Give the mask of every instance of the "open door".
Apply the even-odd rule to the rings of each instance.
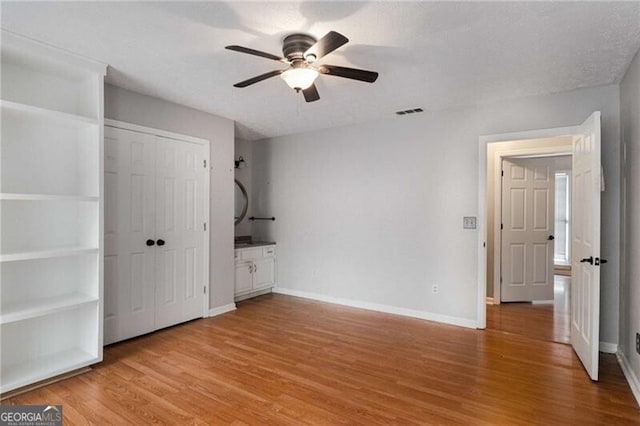
[[[607,261],[600,259],[600,210],[601,176],[601,130],[600,126],[601,114],[597,110],[579,128],[579,133],[573,139],[573,170],[572,205],[572,247],[571,314],[571,343],[592,380],[598,380],[600,300],[600,265]]]
[[[519,302],[546,301],[554,299],[553,257],[555,184],[554,161],[547,158],[505,158],[502,163],[501,282],[501,302]]]

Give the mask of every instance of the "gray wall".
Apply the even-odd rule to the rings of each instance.
[[[117,120],[210,140],[211,187],[210,202],[210,281],[211,285],[210,300],[210,308],[222,306],[233,303],[234,280],[233,233],[233,183],[234,125],[233,121],[158,99],[109,85],[105,85],[105,118]]]
[[[252,152],[253,142],[237,139],[235,140],[235,151],[234,158],[237,160],[239,156],[242,156],[245,161],[245,168],[241,169],[235,169],[235,179],[242,183],[250,198],[252,191],[252,170],[254,165]],[[247,219],[252,216],[253,204],[250,199],[247,213],[243,221],[235,226],[235,236],[249,236],[252,232],[252,222]]]
[[[477,294],[477,231],[462,229],[462,217],[478,215],[478,136],[581,124],[595,109],[602,111],[603,159],[607,190],[603,195],[602,256],[610,260],[609,268],[603,269],[601,340],[613,343],[618,341],[620,179],[619,86],[612,85],[472,107],[389,118],[381,121],[259,141],[254,145],[253,195],[254,213],[276,215],[277,222],[254,224],[254,234],[278,243],[278,285],[285,288],[363,302],[380,304],[475,321]],[[440,287],[438,295],[431,292],[432,284]]]
[[[623,213],[624,225],[621,230],[625,252],[623,274],[620,297],[622,302],[620,313],[620,346],[637,378],[640,378],[640,356],[635,350],[635,333],[640,332],[640,51],[635,57],[620,86],[621,131],[623,142],[626,146],[626,160],[623,167],[623,187],[625,195],[625,208]]]

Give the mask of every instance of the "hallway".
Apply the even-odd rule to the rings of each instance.
[[[510,303],[502,303],[498,305],[487,305],[487,329],[495,330],[525,336],[533,339],[570,344],[570,288],[571,280],[570,276],[554,275],[554,304]]]

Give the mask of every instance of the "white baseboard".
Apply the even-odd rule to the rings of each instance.
[[[270,293],[272,292],[272,287],[268,288],[251,292],[237,296],[234,297],[234,301],[237,302],[251,298]]]
[[[422,311],[392,306],[335,297],[321,294],[278,287],[274,287],[273,292],[276,293],[298,297],[357,308],[416,318],[474,329],[478,327],[475,319],[470,319],[454,317]]]
[[[617,354],[618,350],[618,344],[611,343],[607,342],[600,342],[599,345],[599,351],[602,352],[612,354]]]
[[[640,406],[640,380],[631,367],[624,353],[620,349],[616,355],[618,362],[621,367],[622,371],[628,382],[634,396],[639,406]]]
[[[490,305],[494,305],[494,298],[492,297],[486,297],[486,304]]]
[[[534,305],[553,304],[554,304],[554,300],[553,299],[551,300],[534,300],[531,302],[533,306]]]
[[[214,308],[210,309],[208,313],[208,317],[212,317],[220,315],[237,309],[235,303],[230,303],[232,304],[229,304]]]

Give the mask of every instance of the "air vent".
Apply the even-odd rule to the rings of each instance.
[[[410,109],[398,111],[395,113],[398,115],[403,115],[416,113],[420,113],[424,111],[422,108],[412,108],[414,109]]]

